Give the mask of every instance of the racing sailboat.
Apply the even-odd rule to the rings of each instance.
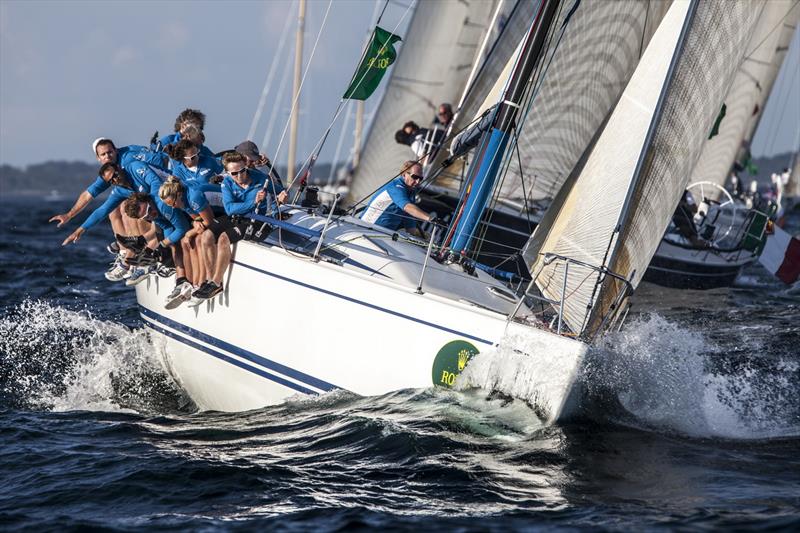
[[[523,127],[520,111],[535,104],[537,82],[546,72],[547,43],[558,28],[554,22],[561,8],[580,9],[579,3],[542,0],[527,31],[508,82],[480,145],[479,163],[471,168],[467,195],[440,245],[435,230],[426,242],[367,223],[348,215],[335,215],[335,204],[326,213],[288,206],[279,218],[250,215],[253,222],[268,228],[259,240],[238,242],[223,293],[200,306],[164,310],[164,298],[171,289],[171,281],[153,277],[135,287],[143,321],[163,343],[165,365],[201,409],[246,410],[281,401],[288,396],[342,389],[369,396],[399,389],[452,385],[472,355],[514,337],[519,353],[549,360],[549,370],[533,377],[537,411],[547,422],[567,418],[578,408],[581,366],[591,341],[623,320],[627,301],[656,248],[718,108],[743,52],[743,45],[756,20],[760,4],[677,0],[669,9],[614,110],[587,153],[524,250],[535,277],[525,288],[496,279],[467,257],[475,230],[503,166],[513,155],[513,127]]]

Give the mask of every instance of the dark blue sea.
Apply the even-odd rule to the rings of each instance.
[[[111,230],[97,226],[72,247],[59,246],[67,232],[46,223],[49,216],[67,209],[72,199],[52,203],[4,198],[0,203],[0,530],[8,530],[332,530],[359,529],[497,531],[553,529],[639,530],[644,529],[800,529],[800,296],[754,265],[733,288],[704,292],[668,290],[644,284],[635,296],[635,313],[623,331],[608,338],[593,351],[583,379],[592,399],[583,418],[564,425],[544,426],[526,403],[485,391],[406,390],[379,397],[361,397],[339,392],[313,398],[294,398],[280,405],[243,413],[200,412],[166,373],[139,319],[132,290],[102,277],[111,257],[104,249]],[[789,221],[798,232],[800,213]]]

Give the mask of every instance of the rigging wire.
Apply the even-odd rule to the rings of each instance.
[[[274,56],[255,112],[250,125],[246,139],[253,139],[258,123],[260,120],[267,97],[271,89],[275,74],[280,60],[283,56],[283,52],[291,25],[290,21],[292,10],[287,10],[287,19],[279,41],[279,46],[277,52]]]
[[[336,121],[343,111],[343,104],[345,99],[341,98],[331,121],[320,139],[312,150],[310,155],[304,161],[300,167],[302,171],[308,165],[313,164],[323,147]],[[414,4],[412,3],[407,8],[391,32],[395,33],[407,15],[409,11]],[[354,88],[358,88],[363,82],[369,70],[366,69]],[[292,177],[287,186],[287,189],[291,187],[300,174],[298,171],[298,175]],[[359,65],[367,53],[367,47],[365,47],[360,60]],[[376,27],[386,9],[386,5],[375,24]]]
[[[294,97],[292,103],[289,116],[284,127],[275,155],[268,168],[267,175],[271,173],[274,165],[273,161],[278,160],[281,148],[291,119],[294,114],[298,112],[297,107],[304,83],[314,56],[318,44],[327,22],[328,17],[333,0],[329,0],[320,28],[317,34],[316,39],[304,71],[297,93]]]

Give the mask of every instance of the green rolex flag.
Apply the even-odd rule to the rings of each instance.
[[[376,27],[365,55],[343,97],[347,99],[365,100],[372,94],[379,84],[386,70],[395,61],[397,54],[393,46],[395,42],[400,41],[401,37],[393,34],[377,26]]]

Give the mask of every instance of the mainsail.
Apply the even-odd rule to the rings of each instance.
[[[601,319],[611,311],[620,286],[608,276],[598,276],[595,270],[573,264],[565,281],[563,262],[545,262],[541,253],[559,254],[597,267],[605,266],[637,285],[659,243],[719,109],[721,102],[745,51],[745,47],[763,6],[761,1],[726,2],[721,0],[692,1],[675,0],[661,22],[575,183],[563,202],[553,207],[560,210],[551,224],[539,226],[534,234],[545,232],[540,250],[527,245],[524,255],[537,277],[537,285],[545,297],[558,301],[564,287],[563,319],[573,332],[591,334],[599,329]]]
[[[758,103],[763,103],[765,91],[769,91],[770,79],[774,70],[773,64],[783,23],[797,4],[797,0],[772,0],[766,4],[747,46],[745,56],[737,71],[736,75],[724,102],[725,108],[725,115],[719,126],[717,134],[706,141],[698,161],[691,176],[692,182],[703,181],[723,186],[736,157],[738,149],[746,138],[751,120],[761,114],[762,109]],[[722,193],[717,189],[704,190],[713,200]],[[800,12],[796,6],[794,10]]]
[[[482,37],[488,29],[485,24],[491,17],[495,2],[480,0],[441,0],[433,2],[419,2],[415,11],[389,79],[385,93],[366,139],[361,159],[353,177],[349,194],[350,201],[357,201],[372,192],[398,172],[400,165],[411,156],[410,148],[395,142],[394,133],[406,122],[412,120],[425,127],[431,120],[439,103],[452,102],[460,96],[469,74]]]

